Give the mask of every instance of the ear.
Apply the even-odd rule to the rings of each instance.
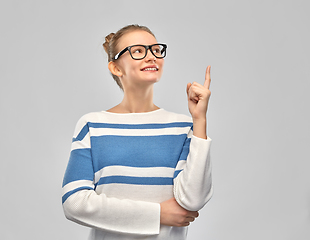
[[[113,75],[115,75],[119,77],[122,76],[122,72],[119,68],[115,62],[111,61],[108,63],[108,67],[110,71]]]

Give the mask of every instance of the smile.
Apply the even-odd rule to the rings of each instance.
[[[155,68],[147,68],[143,69],[143,71],[157,71],[159,69]]]
[[[142,71],[158,71],[158,68],[156,67],[146,67],[142,69],[140,70]]]

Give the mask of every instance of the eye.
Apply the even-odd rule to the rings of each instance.
[[[135,46],[131,48],[132,55],[133,54],[143,54],[145,52],[145,48],[142,46]]]
[[[135,53],[141,53],[143,51],[140,49],[136,49],[132,52]]]
[[[161,53],[161,49],[158,47],[154,47],[153,50],[154,53]]]

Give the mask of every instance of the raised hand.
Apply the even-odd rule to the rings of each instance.
[[[211,93],[209,89],[211,80],[210,73],[211,66],[209,65],[206,70],[205,79],[204,84],[202,85],[196,82],[190,83],[187,84],[187,88],[188,104],[189,110],[192,116],[193,122],[193,126],[194,130],[193,131],[195,136],[203,138],[207,138],[206,135],[206,115],[208,107],[208,104]]]
[[[211,66],[208,66],[206,70],[205,79],[204,84],[202,85],[196,82],[190,83],[187,84],[187,85],[188,107],[193,119],[205,118],[208,106],[208,104],[211,93],[209,89],[211,80],[210,76],[210,72]]]

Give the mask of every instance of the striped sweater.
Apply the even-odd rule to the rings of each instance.
[[[173,197],[183,208],[193,211],[201,209],[212,196],[211,169],[209,151],[211,139],[202,139],[192,135],[192,121],[190,117],[159,109],[152,112],[121,114],[104,111],[86,114],[78,121],[73,138],[70,157],[63,181],[63,195],[62,200],[65,216],[75,222],[92,228],[90,239],[103,239],[107,240],[116,239],[174,239],[179,240],[186,239],[187,227],[175,227],[160,225],[160,203]]]

